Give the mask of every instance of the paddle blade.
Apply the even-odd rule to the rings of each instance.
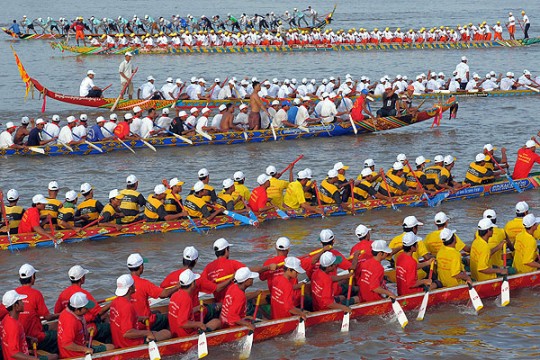
[[[141,140],[145,146],[146,146],[155,152],[157,152],[156,148],[148,142],[144,140],[141,139]]]
[[[423,298],[421,305],[419,309],[418,315],[416,319],[418,321],[423,321],[427,308],[429,297],[429,292],[426,292]]]
[[[245,140],[248,140],[248,134],[245,132],[243,132],[243,137],[244,135]]]
[[[501,286],[501,306],[507,306],[510,302],[510,289],[508,281],[507,281],[506,277],[505,277]]]
[[[447,190],[446,192],[439,193],[437,194],[432,198],[431,199],[431,203],[430,207],[433,207],[439,205],[443,200],[447,198],[450,194]]]
[[[174,134],[175,137],[191,145],[194,143],[189,139],[180,135],[176,134]]]
[[[510,175],[507,174],[505,175],[508,180],[513,187],[515,188],[518,193],[522,193],[524,191],[520,188],[519,184],[514,181],[510,176]]]
[[[150,360],[160,360],[161,358],[161,357],[157,344],[156,345],[155,341],[150,341],[148,344],[148,349]]]
[[[397,300],[392,299],[392,307],[395,314],[402,328],[406,327],[408,323],[408,319],[401,306]]]
[[[242,215],[231,211],[226,210],[222,212],[225,214],[225,215],[230,217],[237,221],[239,221],[247,225],[257,226],[258,224],[258,222],[254,220]]]
[[[250,330],[246,338],[240,355],[240,359],[248,359],[250,356],[253,342],[254,332]]]
[[[483,304],[482,301],[477,292],[472,286],[473,285],[469,285],[469,293],[471,301],[472,304],[476,312],[478,312],[483,308]]]
[[[276,213],[280,216],[280,218],[285,220],[289,219],[289,217],[286,212],[280,209],[276,209]]]
[[[305,321],[302,319],[300,319],[297,328],[295,336],[295,343],[300,344],[305,342],[306,336]]]
[[[353,120],[351,115],[349,115],[349,119],[352,127],[355,134],[358,134],[358,131],[356,126]]]
[[[272,136],[273,134],[274,141],[277,141],[277,137],[275,129],[273,125],[271,123]]]
[[[92,360],[92,355],[90,354],[86,354],[84,358],[84,360]]]
[[[343,319],[341,327],[341,332],[349,332],[350,319],[350,315],[349,313],[345,313],[343,317]]]
[[[45,150],[41,148],[33,147],[28,147],[29,150],[34,152],[39,153],[44,155],[45,154]]]
[[[208,350],[207,345],[206,334],[203,332],[202,331],[199,335],[198,342],[198,357],[199,359],[203,358],[208,355]]]

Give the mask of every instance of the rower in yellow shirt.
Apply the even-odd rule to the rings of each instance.
[[[248,203],[250,196],[250,190],[244,185],[245,181],[245,176],[242,171],[238,171],[233,174],[235,189],[232,195],[233,199],[237,202],[235,202],[234,210],[240,210],[245,209],[245,205],[244,201]],[[240,197],[241,197],[241,201],[236,201]]]
[[[504,229],[512,245],[515,243],[516,236],[524,230],[523,223],[523,219],[529,212],[529,207],[526,201],[521,201],[516,204],[515,209],[516,213],[516,217],[506,223]],[[537,233],[534,234],[536,238],[540,237],[540,231],[537,230]],[[509,248],[513,249],[513,245]]]
[[[444,287],[451,287],[460,285],[466,283],[472,284],[472,281],[465,271],[463,266],[460,252],[455,248],[456,242],[455,231],[445,228],[440,232],[440,237],[443,242],[443,247],[438,251],[436,259],[437,263],[437,269],[438,277]]]
[[[443,212],[440,212],[435,215],[434,220],[437,230],[430,233],[425,237],[424,242],[427,249],[430,253],[436,256],[439,250],[443,245],[442,241],[440,238],[440,233],[443,229],[448,227],[449,222],[450,218]],[[470,252],[470,246],[466,245],[459,237],[456,235],[456,248],[459,252],[464,251],[468,253]]]
[[[294,164],[291,168],[289,172],[289,181],[284,180],[280,179],[282,174],[278,174],[276,168],[271,165],[266,168],[266,174],[271,177],[270,180],[270,186],[267,190],[268,199],[271,203],[271,204],[280,208],[283,208],[283,204],[284,198],[283,193],[288,187],[289,183],[293,182],[293,174]]]
[[[488,244],[488,240],[493,236],[493,229],[497,227],[490,219],[484,218],[479,221],[476,235],[471,247],[470,256],[470,262],[471,276],[477,281],[481,281],[493,279],[497,278],[497,274],[504,275],[509,272],[504,268],[494,268],[490,260],[492,254],[502,249],[504,242],[504,240],[500,242],[497,246],[492,249],[491,250]]]
[[[503,256],[502,249],[497,250],[493,252],[494,248],[498,247],[501,241],[505,241],[510,248],[512,245],[509,240],[504,229],[498,227],[494,227],[492,236],[488,240],[488,245],[492,250],[492,254],[490,259],[491,265],[498,267],[503,267],[507,265],[503,263]],[[496,224],[496,213],[493,209],[488,209],[484,211],[483,216],[484,219],[490,219],[493,224]]]
[[[512,266],[516,269],[517,273],[528,273],[540,269],[540,263],[538,257],[537,238],[533,236],[533,235],[538,228],[538,223],[540,222],[540,218],[536,218],[533,214],[528,214],[523,219],[524,230],[516,236],[516,240],[514,245],[515,249],[513,265]]]
[[[310,205],[305,199],[304,194],[304,187],[308,180],[307,173],[303,170],[297,174],[297,180],[289,183],[284,198],[284,205],[288,208],[296,210],[301,208],[308,212],[312,212],[324,215],[323,209]]]

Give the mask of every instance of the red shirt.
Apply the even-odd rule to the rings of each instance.
[[[87,346],[86,332],[82,322],[77,316],[68,309],[64,309],[60,314],[58,322],[58,328],[57,339],[60,358],[82,357],[86,356],[84,352],[76,352],[65,349],[65,347],[73,343],[82,346]]]
[[[195,289],[191,295],[192,303],[193,308],[199,306],[199,297],[198,299],[199,292],[203,292],[209,294],[215,292],[217,285],[205,278],[201,278],[197,279]],[[178,285],[180,274],[186,270],[186,268],[182,268],[174,271],[169,274],[163,281],[160,286],[163,289]]]
[[[360,293],[362,301],[366,302],[373,301],[382,300],[382,295],[372,291],[379,287],[384,287],[384,269],[382,265],[376,259],[372,257],[362,263],[360,281],[359,285]]]
[[[272,283],[274,278],[278,276],[283,274],[284,270],[284,266],[280,266],[275,270],[273,271],[269,270],[262,273],[259,275],[261,281],[267,281],[268,284],[268,288],[271,292],[272,288]],[[279,255],[269,259],[262,265],[264,266],[268,266],[272,264],[278,264],[283,263],[286,257],[284,256]]]
[[[193,321],[194,317],[191,296],[186,290],[181,289],[173,294],[170,300],[168,317],[169,321],[169,326],[173,337],[182,337],[192,335],[196,329],[185,329],[181,326],[188,321]],[[192,291],[196,294],[198,292]]]
[[[23,215],[19,224],[18,231],[19,234],[25,233],[29,233],[34,232],[34,226],[40,226],[40,215],[39,210],[35,207],[31,207],[26,210]]]
[[[337,266],[343,270],[347,270],[351,268],[352,264],[342,253],[334,249],[328,250],[337,257],[342,257],[342,262]],[[314,271],[319,268],[320,265],[318,261],[316,264],[311,263],[311,257],[309,263],[306,261],[301,262],[302,267],[306,270],[307,275],[311,278]],[[333,295],[340,295],[341,291],[341,288],[338,282],[335,282],[332,284],[333,288]],[[338,271],[336,269],[328,274],[331,276],[336,276]],[[305,264],[308,268],[304,267]]]
[[[290,310],[295,307],[294,299],[294,295],[293,285],[294,287],[293,279],[287,279],[284,275],[279,275],[274,277],[273,282],[273,286],[271,290],[271,311],[272,319],[277,319],[289,317],[291,316]]]
[[[233,275],[239,269],[246,266],[241,262],[223,257],[220,257],[208,264],[205,268],[201,276],[201,279],[207,279],[212,282],[219,278],[229,275]],[[228,287],[219,292],[214,292],[214,296],[215,302],[222,302]]]
[[[22,295],[27,295],[27,298],[23,299],[24,305],[24,312],[19,314],[19,321],[23,327],[26,335],[37,338],[41,343],[45,338],[45,334],[43,330],[40,317],[49,315],[50,313],[45,303],[42,293],[30,286],[21,286],[16,289],[16,292]]]
[[[253,211],[257,212],[261,209],[265,207],[268,201],[268,197],[267,194],[266,189],[261,186],[254,188],[252,192],[251,193],[249,201],[249,206],[252,210]]]
[[[417,261],[410,255],[403,252],[398,257],[396,261],[396,275],[397,289],[398,295],[404,295],[422,292],[422,287],[413,287],[417,281]]]
[[[333,284],[332,279],[330,274],[326,273],[320,269],[318,269],[313,272],[311,279],[312,285],[312,289],[313,305],[314,311],[323,310],[327,309],[329,305],[335,302],[334,297]]]
[[[246,316],[246,303],[247,301],[245,293],[239,288],[238,284],[234,283],[227,288],[223,301],[220,318],[225,328],[226,327],[237,326],[236,322],[245,318]]]
[[[366,100],[367,99],[363,96],[358,96],[358,97],[353,105],[353,106],[350,113],[353,120],[357,121],[361,121],[364,120],[363,111],[363,107]]]
[[[96,306],[88,311],[84,316],[86,322],[94,322],[94,320],[101,310],[101,308],[95,298],[89,292],[78,285],[74,284],[64,290],[59,296],[55,305],[54,309],[54,313],[60,313],[66,308],[69,303],[71,296],[77,292],[81,292],[85,294],[90,301],[94,302]]]
[[[372,245],[372,241],[368,240],[362,240],[353,246],[350,252],[351,257],[356,251],[359,251],[359,254],[357,266],[355,270],[355,279],[357,285],[360,281],[361,268],[361,264],[368,259],[373,257],[371,245]]]
[[[155,314],[151,313],[148,298],[159,298],[163,290],[163,289],[153,284],[153,283],[134,274],[132,274],[133,280],[134,280],[135,292],[131,297],[131,301],[136,312],[137,316],[142,316],[149,317],[150,325],[154,323],[156,316]]]
[[[528,177],[528,176],[535,162],[540,164],[540,155],[535,153],[531,149],[527,148],[520,148],[518,151],[517,158],[512,176],[513,179],[520,179]]]
[[[29,355],[28,345],[26,340],[26,336],[22,324],[17,320],[8,315],[9,316],[5,316],[1,323],[1,331],[0,331],[2,342],[2,347],[3,359],[8,360],[13,359],[13,355],[18,353],[22,353],[26,355]]]
[[[114,130],[114,135],[119,138],[122,139],[126,138],[130,133],[130,127],[128,123],[124,121],[125,122],[122,122],[118,123]]]
[[[131,301],[125,297],[118,297],[111,303],[110,312],[110,327],[113,343],[118,348],[129,347],[143,344],[145,340],[144,337],[133,339],[124,338],[124,334],[129,330],[137,328],[137,313]]]
[[[8,312],[4,305],[2,304],[0,304],[0,321],[4,319],[3,318],[8,314]]]

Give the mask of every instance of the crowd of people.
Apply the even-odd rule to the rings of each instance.
[[[497,226],[497,213],[492,209],[486,209],[479,221],[471,244],[464,243],[450,225],[451,219],[442,211],[434,216],[435,229],[422,238],[418,234],[424,224],[414,216],[404,217],[402,231],[389,242],[377,240],[368,226],[361,224],[355,228],[356,243],[347,253],[331,229],[322,229],[315,250],[300,257],[291,256],[294,250],[288,237],[279,237],[275,243],[276,254],[271,256],[261,265],[247,265],[234,259],[233,245],[223,238],[216,240],[211,248],[217,258],[205,266],[200,275],[196,269],[200,253],[191,245],[183,250],[181,266],[166,276],[159,286],[142,277],[149,261],[137,252],[126,257],[127,272],[117,278],[114,297],[99,302],[83,286],[91,271],[75,264],[67,273],[70,285],[59,294],[52,313],[47,307],[42,294],[36,287],[39,271],[27,262],[18,269],[20,286],[4,293],[0,309],[2,348],[5,359],[30,359],[29,343],[49,353],[38,358],[45,359],[80,357],[112,349],[140,345],[147,341],[195,335],[198,331],[206,332],[237,326],[255,329],[257,319],[281,319],[295,316],[306,319],[310,312],[335,309],[350,313],[353,304],[412,294],[434,289],[493,279],[509,274],[524,274],[540,269],[536,242],[540,236],[539,219],[531,213],[526,202],[520,201],[515,208],[515,217],[502,228]],[[262,290],[247,292],[257,278],[267,282],[266,302],[270,304],[256,313],[253,307],[254,299],[261,297]],[[168,313],[153,312],[148,303],[151,298],[170,298]],[[396,270],[396,290],[392,291],[386,284],[384,261],[390,262]],[[200,292],[212,294],[215,301],[205,304],[199,301]],[[511,267],[505,262],[507,249],[513,253]],[[435,271],[431,274],[429,269],[433,262]],[[42,319],[49,322],[43,326]]]

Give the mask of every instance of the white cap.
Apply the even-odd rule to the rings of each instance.
[[[117,287],[115,291],[115,295],[120,296],[122,296],[126,295],[130,288],[134,284],[134,280],[130,274],[124,274],[117,278],[116,284]]]
[[[407,160],[407,158],[405,154],[401,153],[402,154],[398,154],[397,157],[397,161],[403,161]]]
[[[40,272],[37,270],[31,265],[27,263],[21,266],[19,270],[19,277],[22,279],[30,278],[31,277],[37,272]]]
[[[412,228],[416,226],[420,226],[424,225],[422,222],[418,221],[418,219],[414,216],[408,216],[404,219],[403,223],[403,227],[404,226],[407,228]]]
[[[196,112],[200,111],[199,110],[197,107],[193,107],[190,109],[190,113],[193,114]]]
[[[412,232],[408,232],[404,234],[402,241],[404,246],[411,246],[413,245],[422,239],[422,238],[417,236],[413,233]]]
[[[272,175],[276,174],[277,172],[276,167],[271,165],[266,168],[266,174],[271,176]]]
[[[362,225],[358,225],[355,230],[355,233],[358,238],[362,238],[366,236],[371,230],[371,229],[361,224]]]
[[[434,161],[435,163],[444,162],[444,157],[442,155],[438,155],[434,157]]]
[[[302,170],[297,173],[297,175],[298,179],[302,180],[303,179],[307,179],[308,177],[308,175],[306,171],[304,170]]]
[[[80,120],[84,122],[85,120],[86,122],[88,118],[87,114],[81,114],[79,118],[80,118]]]
[[[163,108],[162,110],[162,114],[169,114],[170,112],[169,108]]]
[[[127,52],[123,55],[133,57],[133,54],[131,52]]]
[[[337,258],[332,252],[327,251],[322,254],[319,260],[320,266],[324,267],[328,267],[332,265],[336,262]]]
[[[153,81],[156,79],[154,77],[150,75],[150,76],[147,77],[147,81]]]
[[[224,180],[223,180],[222,184],[224,189],[228,189],[234,185],[234,181],[232,179],[228,178]]]
[[[227,106],[225,104],[221,104],[218,109],[220,110],[218,111],[223,111],[227,109]]]
[[[319,240],[323,243],[325,243],[333,241],[335,238],[333,231],[329,229],[322,229],[319,236]]]
[[[243,172],[242,171],[238,171],[234,173],[233,177],[235,181],[239,181],[245,179],[245,176]]]
[[[506,76],[509,77],[513,76],[513,73],[509,71],[509,72],[506,73]]]
[[[141,112],[142,110],[139,106],[135,106],[133,109],[133,112],[136,113]]]
[[[48,204],[48,202],[46,198],[41,194],[36,194],[32,199],[32,203],[35,204]]]
[[[19,198],[19,194],[17,190],[15,189],[10,189],[7,193],[7,200],[9,201],[13,201],[18,199]]]
[[[96,120],[96,123],[105,122],[105,118],[103,116],[99,116]],[[81,115],[81,119],[82,121],[82,117]]]
[[[127,120],[129,120],[133,118],[133,114],[129,113],[127,113],[124,115],[124,119]]]
[[[199,82],[206,83],[205,79],[203,78],[199,78],[197,81]]]
[[[453,156],[449,155],[448,155],[444,157],[444,165],[449,165],[453,163],[454,161],[455,160]]]
[[[402,163],[399,161],[395,161],[397,162],[394,162],[392,168],[394,169],[392,170],[398,171],[403,169],[404,168]]]
[[[242,267],[235,272],[234,278],[237,283],[242,283],[248,280],[249,279],[255,279],[259,277],[259,273],[253,272],[247,267]]]
[[[290,240],[286,237],[281,237],[279,238],[278,238],[275,245],[276,249],[281,250],[288,250],[290,247]]]
[[[21,120],[21,124],[26,125],[30,123],[30,121],[28,117],[27,116],[23,116]]]
[[[201,112],[203,114],[204,114],[211,111],[210,108],[206,107],[202,109]]]
[[[462,56],[461,59],[461,61],[467,61],[468,60],[466,56]]]
[[[210,175],[209,174],[209,173],[207,169],[205,168],[203,168],[198,171],[198,177],[200,178],[204,178]]]
[[[444,242],[445,241],[449,241],[456,231],[448,228],[446,228],[442,230],[439,235],[440,239]]]
[[[479,162],[486,161],[486,158],[488,158],[485,154],[481,153],[477,154],[475,158],[475,162]]]
[[[324,98],[328,98],[329,97],[329,93],[327,92],[323,92],[322,95],[323,100]]]
[[[188,115],[186,111],[180,111],[179,113],[179,117],[186,116]]]
[[[73,281],[77,281],[90,272],[89,270],[85,269],[81,266],[79,265],[75,265],[69,269],[68,274],[69,278]]]
[[[443,212],[439,212],[435,215],[434,220],[435,224],[440,225],[441,225],[447,222],[450,218]]]
[[[204,183],[201,181],[197,181],[193,187],[194,192],[199,192],[203,190],[204,188]]]
[[[429,162],[431,161],[427,159],[423,156],[418,156],[415,160],[416,165],[419,166],[425,163]]]
[[[246,104],[242,104],[239,106],[239,110],[242,110],[247,108],[247,105]]]
[[[36,125],[43,124],[41,123],[46,123],[46,121],[45,121],[41,118],[40,118],[36,120]]]
[[[73,190],[68,190],[70,191],[66,192],[65,199],[69,202],[71,202],[77,199],[78,193]]]
[[[108,196],[109,200],[115,198],[120,197],[121,194],[120,193],[117,189],[114,189],[110,191]]]
[[[375,164],[374,160],[370,158],[371,159],[366,159],[364,162],[364,167],[370,167],[375,166]]]
[[[166,80],[166,82],[168,82],[172,83],[173,82],[173,78],[172,77],[168,77]]]
[[[182,80],[179,78],[178,77],[175,81],[176,84],[183,84]]]
[[[59,186],[57,181],[52,181],[50,182],[49,182],[48,186],[48,190],[50,190],[54,191],[59,189]]]
[[[329,170],[327,174],[328,176],[328,178],[334,178],[338,176],[338,172],[336,170],[332,169],[330,170]]]
[[[167,189],[166,188],[163,184],[159,184],[154,187],[154,192],[156,195],[160,195],[165,193]]]
[[[231,244],[224,238],[219,238],[214,242],[213,247],[214,251],[221,251],[231,246],[233,246],[233,244]]]
[[[27,295],[23,295],[18,293],[14,290],[11,290],[6,292],[3,296],[2,300],[2,304],[7,308],[8,308],[15,304],[17,301],[22,300],[27,298]]]
[[[388,246],[386,242],[387,241],[381,240],[375,240],[377,241],[373,241],[371,245],[373,251],[378,252],[392,253],[392,251]]]
[[[344,162],[339,162],[335,164],[334,165],[333,169],[337,171],[342,169],[347,170],[349,169],[349,166],[346,166],[342,163]]]
[[[365,168],[361,171],[361,175],[363,179],[364,178],[373,174],[373,170],[372,172],[371,168],[367,167]]]
[[[528,140],[525,145],[526,148],[534,148],[536,147],[536,143],[532,140]]]
[[[200,275],[198,274],[193,273],[191,269],[186,269],[180,274],[179,278],[179,282],[181,286],[188,286],[194,282],[196,280],[200,278]]]
[[[301,103],[301,99],[297,98],[295,98],[294,100],[293,98],[293,102],[295,105],[299,105]]]
[[[92,70],[88,70],[87,73],[87,75],[95,75],[95,72]]]
[[[528,203],[524,201],[520,201],[522,202],[518,202],[515,207],[516,213],[521,214],[528,212],[529,208]]]
[[[138,180],[136,176],[132,174],[130,175],[126,178],[126,181],[127,185],[132,185],[138,182]]]
[[[273,78],[272,81],[273,83],[277,83],[280,81],[276,78]]]
[[[76,309],[85,308],[90,309],[94,307],[95,306],[94,302],[93,302],[88,299],[86,294],[82,292],[76,292],[70,297],[69,302],[70,306]]]
[[[89,193],[93,188],[92,187],[89,183],[83,183],[80,188],[80,192],[83,194]]]
[[[175,177],[176,178],[171,179],[169,182],[170,187],[176,186],[177,185],[181,186],[185,183],[184,182],[179,180],[179,179]]]
[[[489,219],[483,218],[478,223],[478,230],[487,230],[494,227],[498,227]],[[533,217],[534,219],[534,216]]]
[[[301,261],[298,258],[294,257],[286,257],[284,261],[284,267],[292,269],[299,273],[305,273],[305,271],[302,267],[301,265]]]
[[[535,225],[535,224],[540,223],[540,218],[535,217],[533,214],[529,214],[525,216],[522,221],[523,222],[523,226],[528,229]]]
[[[523,73],[525,75],[531,75],[530,71],[526,70],[524,70]]]
[[[127,260],[127,267],[130,268],[136,268],[140,266],[144,263],[144,260],[142,256],[138,253],[132,253],[134,254],[130,254]]]
[[[56,115],[56,114],[52,116],[52,121],[55,122],[59,122],[60,120],[60,119],[59,115]]]
[[[257,183],[260,185],[262,185],[271,179],[270,175],[262,174],[260,175],[259,175],[257,179]]]
[[[483,218],[492,219],[496,219],[496,213],[495,211],[491,209],[488,209],[483,212]]]
[[[280,105],[280,104],[279,100],[273,100],[271,104],[273,106]]]
[[[183,258],[190,261],[197,260],[199,256],[198,252],[195,247],[191,246],[187,246],[183,251]]]

